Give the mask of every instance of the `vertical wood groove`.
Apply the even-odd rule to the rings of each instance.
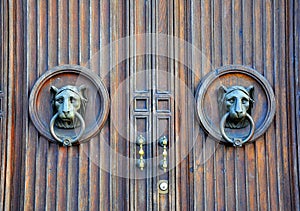
[[[286,1],[275,1],[261,2],[259,1],[231,0],[231,11],[227,9],[226,5],[230,5],[230,1],[223,1],[221,5],[213,1],[213,30],[212,36],[216,38],[213,43],[213,51],[212,66],[217,67],[222,64],[217,64],[216,57],[222,56],[223,60],[222,65],[229,59],[228,63],[242,64],[254,67],[260,72],[264,74],[274,87],[277,98],[277,109],[285,112],[277,116],[269,130],[264,137],[258,139],[255,143],[245,146],[245,149],[237,149],[235,153],[230,149],[224,149],[227,156],[219,158],[217,152],[214,158],[226,161],[225,168],[226,170],[224,176],[226,180],[222,182],[225,196],[226,198],[224,207],[231,209],[233,205],[235,210],[248,209],[248,210],[259,209],[283,209],[285,204],[288,208],[292,208],[292,202],[288,200],[292,195],[290,186],[283,185],[291,182],[291,165],[286,164],[292,160],[289,151],[293,148],[289,146],[286,132],[282,132],[287,126],[289,110],[285,106],[288,101],[287,91],[285,87],[289,85],[286,79],[288,76],[286,66],[287,61],[282,58],[286,58],[287,44],[287,37],[288,33],[286,28],[288,20],[287,18],[292,15],[287,13],[290,6]],[[220,37],[216,36],[218,33],[218,26],[222,27],[222,45],[220,54],[216,45]],[[221,7],[223,14],[231,13],[230,17],[230,21],[223,15],[221,25],[218,24],[218,8]],[[202,178],[200,172],[204,173],[204,183],[207,184],[207,171],[199,169],[197,177]],[[231,192],[231,183],[229,179],[234,172],[235,177],[234,182],[234,192]],[[204,22],[199,18],[191,21],[195,24],[200,23],[200,25],[206,24],[207,17]],[[218,161],[216,160],[212,164],[206,163],[210,168],[217,166]],[[223,208],[219,207],[222,203],[221,198],[216,202],[218,210]],[[239,19],[242,20],[242,30],[239,30]],[[226,31],[231,30],[231,36],[226,36]],[[205,75],[202,71],[206,71],[202,64],[202,70],[200,74]],[[209,206],[204,198],[205,207]],[[211,191],[208,189],[204,189],[204,193]],[[196,32],[197,29],[195,25],[192,29]],[[193,38],[194,43],[197,44],[197,39]],[[228,199],[234,195],[234,200]],[[208,29],[205,26],[202,32]],[[232,166],[231,158],[235,164]],[[221,177],[216,177],[218,182]],[[204,5],[204,1],[201,1],[201,5]],[[202,35],[201,40],[206,39]],[[238,13],[240,7],[242,12]],[[215,169],[215,174],[219,171]],[[193,184],[197,187],[197,182]],[[277,135],[273,135],[275,131]]]
[[[294,171],[293,172],[293,192],[294,198],[293,205],[296,210],[300,210],[299,195],[300,191],[299,190],[299,154],[300,156],[299,149],[299,144],[297,136],[299,127],[299,117],[298,113],[299,109],[299,97],[297,93],[298,90],[299,70],[298,66],[299,62],[299,29],[300,31],[299,24],[299,1],[290,1],[288,6],[289,10],[289,19],[287,20],[289,28],[289,69],[294,71],[290,71],[289,80],[290,84],[289,88],[291,89],[290,96],[290,100],[291,116],[295,116],[297,118],[291,118],[291,127],[293,132],[290,134],[291,140],[293,140],[292,144],[293,166]]]
[[[79,160],[78,158],[79,150],[77,146],[68,149],[67,154],[67,170],[68,174],[67,183],[67,205],[66,203],[67,210],[74,210],[74,211],[78,210],[78,195],[79,189],[78,185],[79,183],[79,179],[77,174],[79,167]],[[68,60],[70,64],[79,64],[79,16],[79,0],[73,0],[68,2],[68,19],[69,25],[64,27],[68,28],[68,34],[64,35],[68,37]]]
[[[90,181],[89,181],[88,177],[90,170],[88,166],[89,164],[89,157],[90,151],[89,144],[83,144],[79,146],[78,158],[79,156],[79,175],[78,179],[79,183],[78,192],[78,210],[89,210],[89,198],[90,192],[89,185]],[[79,2],[79,53],[80,51],[79,58],[79,65],[85,66],[89,60],[90,56],[90,21],[89,23],[90,17],[90,1],[86,0]]]
[[[0,171],[0,209],[4,210],[7,207],[6,202],[6,198],[10,198],[10,196],[6,195],[7,182],[10,178],[7,177],[7,164],[6,160],[7,150],[7,131],[6,126],[8,122],[8,113],[7,106],[8,98],[7,100],[8,94],[5,88],[4,82],[9,80],[7,76],[8,74],[8,51],[9,53],[8,44],[8,10],[6,1],[1,1],[0,6],[1,13],[0,22],[1,37],[0,44],[1,48],[0,59],[2,60],[1,65],[0,80],[2,85],[0,87],[1,91],[1,95],[2,107],[0,120],[2,124],[0,126],[2,131],[2,135],[0,135],[1,141],[1,149],[0,154],[1,152]]]
[[[37,137],[37,133],[33,126],[28,126],[28,138],[25,145],[27,150],[25,152],[25,175],[24,198],[24,209],[34,209],[34,205],[35,197],[34,197],[36,174],[35,169],[31,169],[31,164],[36,164],[35,156],[36,152],[35,147],[37,143],[34,142]],[[37,18],[35,1],[27,1],[27,12],[28,10],[27,17],[27,37],[29,41],[27,44],[27,50],[28,52],[27,57],[27,61],[32,61],[27,63],[27,68],[26,66],[27,72],[34,69],[34,74],[28,74],[28,82],[29,86],[33,84],[37,76],[36,69],[37,71],[37,41],[36,43],[37,37]]]
[[[177,0],[169,1],[161,0],[119,1],[71,0],[53,0],[48,2],[43,0],[4,0],[0,6],[0,56],[2,60],[0,68],[0,97],[2,104],[0,115],[3,131],[0,136],[3,141],[0,145],[1,158],[0,165],[0,210],[106,210],[130,210],[138,209],[140,205],[148,210],[169,206],[169,210],[177,209],[214,210],[299,210],[300,155],[299,136],[299,44],[300,15],[298,1],[288,0],[261,1],[257,0],[201,0]],[[185,59],[192,63],[195,73],[177,62],[149,56],[139,57],[119,64],[103,79],[113,97],[118,91],[118,85],[136,69],[151,67],[165,69],[184,81],[193,91],[205,74],[220,66],[230,64],[239,64],[253,67],[265,76],[272,86],[276,96],[277,112],[274,120],[267,132],[254,143],[236,149],[221,145],[210,159],[204,162],[205,154],[209,152],[208,138],[188,109],[191,103],[185,90],[180,89],[180,85],[175,83],[175,97],[174,112],[178,105],[182,111],[182,120],[175,112],[175,118],[169,122],[175,129],[174,137],[179,146],[173,154],[179,155],[188,147],[184,141],[198,136],[194,148],[188,157],[179,164],[174,172],[169,173],[170,182],[173,186],[168,196],[163,197],[156,192],[156,183],[151,178],[144,182],[132,181],[112,175],[101,169],[98,164],[108,160],[111,171],[116,174],[120,173],[122,164],[118,163],[117,156],[110,156],[109,152],[104,152],[106,144],[119,153],[132,156],[134,148],[129,148],[129,143],[113,127],[113,123],[108,121],[101,134],[93,139],[92,143],[70,148],[63,148],[49,142],[38,133],[28,117],[28,95],[36,80],[47,70],[55,66],[68,63],[84,65],[104,46],[125,36],[147,32],[156,32],[170,34],[189,41],[203,53],[197,57],[184,49],[176,49],[176,43],[166,43],[165,50]],[[91,69],[101,76],[106,74],[115,60],[120,57],[123,46],[116,46],[117,49],[110,49],[110,55],[98,55],[98,60],[89,64]],[[120,125],[129,124],[129,99],[121,97],[112,104],[110,117]],[[148,82],[149,88],[167,87],[168,80],[163,84],[157,76]],[[144,45],[159,49],[156,43],[148,40],[146,44],[138,41],[130,45],[128,51]],[[145,198],[139,202],[140,193],[137,187],[141,187]],[[154,147],[153,157],[162,149]],[[97,157],[98,165],[92,161],[92,157]],[[191,128],[179,128],[182,123]],[[155,117],[150,115],[150,126]],[[148,196],[147,190],[153,191]],[[126,95],[126,89],[121,92]],[[148,153],[152,156],[151,148]]]

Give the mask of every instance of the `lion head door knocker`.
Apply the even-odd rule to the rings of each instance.
[[[85,94],[86,90],[86,86],[82,85],[78,87],[76,86],[68,85],[59,89],[54,86],[51,86],[52,101],[53,113],[54,114],[50,122],[50,132],[54,139],[62,143],[66,146],[70,146],[74,143],[76,143],[83,134],[85,127],[85,123],[84,118],[86,107],[87,101],[88,101]],[[67,136],[60,137],[55,133],[54,126],[61,129],[72,129],[76,128],[81,127],[79,134],[75,137],[72,138]]]
[[[246,66],[236,65],[231,65],[218,68],[208,74],[203,79],[199,85],[196,94],[196,108],[198,119],[208,136],[219,142],[233,146],[240,147],[245,144],[253,142],[259,137],[264,134],[272,122],[275,112],[275,98],[272,87],[266,79],[258,71]]]
[[[241,146],[252,138],[254,134],[255,125],[252,117],[251,116],[251,112],[253,107],[254,99],[253,100],[254,94],[254,87],[250,86],[246,88],[242,86],[233,86],[229,87],[221,86],[218,92],[218,97],[219,113],[221,118],[220,125],[220,131],[223,138],[227,141],[231,143],[235,146]],[[225,132],[225,128],[236,129],[241,129],[246,127],[250,125],[250,131],[248,135],[243,138],[237,137],[229,138]]]
[[[32,122],[41,135],[42,135],[52,142],[64,146],[74,146],[88,141],[92,141],[94,136],[98,134],[104,126],[109,114],[110,102],[108,92],[104,84],[99,76],[95,74],[88,68],[76,65],[61,65],[53,68],[44,73],[36,82],[31,91],[29,101],[29,111]]]

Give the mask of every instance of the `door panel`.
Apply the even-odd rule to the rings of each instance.
[[[194,4],[191,25],[191,42],[202,50],[204,56],[200,60],[200,66],[198,75],[203,75],[219,66],[231,64],[240,64],[253,67],[266,77],[273,87],[277,101],[277,115],[271,126],[265,135],[261,137],[254,143],[241,148],[235,148],[219,145],[211,158],[202,165],[194,165],[193,177],[195,202],[206,202],[194,204],[200,210],[224,209],[234,210],[279,209],[292,209],[292,188],[283,184],[292,183],[292,173],[289,168],[291,150],[287,132],[282,129],[287,128],[289,123],[287,93],[287,82],[289,72],[286,66],[287,42],[288,38],[286,25],[287,3],[283,1],[203,1]],[[202,139],[196,142],[194,148],[194,164],[201,159],[201,152],[206,149],[202,146],[207,138],[202,135]],[[197,86],[199,79],[195,79],[192,86]]]
[[[209,1],[200,1],[193,4],[190,41],[202,51],[204,57],[196,58],[191,62],[200,62],[200,68],[196,70],[196,76],[203,76],[218,66],[230,64],[242,64],[254,67],[262,73],[270,82],[273,86],[278,98],[278,105],[277,109],[280,113],[265,136],[261,138],[253,144],[249,144],[243,148],[233,148],[219,145],[213,156],[206,163],[201,163],[208,138],[203,135],[201,139],[196,141],[194,148],[194,158],[193,175],[195,195],[195,207],[201,210],[221,209],[225,207],[230,210],[234,209],[241,210],[251,207],[272,208],[278,209],[284,206],[291,206],[290,202],[285,201],[292,195],[292,187],[283,186],[280,181],[291,182],[291,173],[285,164],[288,163],[290,150],[286,132],[281,131],[289,123],[286,94],[286,89],[278,84],[287,84],[287,73],[285,57],[286,51],[285,19],[284,2],[277,1],[255,5],[245,1],[227,1],[221,4]],[[191,87],[196,87],[201,78],[195,77]],[[260,11],[264,11],[261,18],[251,15]],[[275,14],[276,18],[275,23],[272,18]],[[175,24],[175,26],[183,27],[183,25]],[[277,11],[278,6],[283,12]],[[194,165],[199,161],[200,165]],[[199,126],[194,122],[195,127]],[[197,203],[201,201],[206,203]]]
[[[72,148],[65,148],[49,142],[44,137],[39,135],[28,117],[28,99],[31,88],[37,79],[47,70],[55,66],[63,64],[77,64],[89,67],[104,78],[105,84],[112,94],[116,91],[118,83],[124,79],[127,73],[125,64],[118,64],[111,75],[106,74],[111,62],[107,55],[99,55],[99,64],[87,64],[100,48],[126,35],[126,24],[122,24],[126,11],[126,3],[103,1],[99,2],[93,1],[28,1],[22,2],[16,1],[14,2],[1,2],[2,9],[9,18],[9,27],[5,22],[1,25],[10,29],[9,36],[11,36],[9,45],[14,47],[9,49],[10,57],[10,63],[9,69],[1,68],[10,73],[8,86],[14,87],[9,96],[13,105],[9,114],[12,122],[7,122],[7,129],[10,134],[7,138],[7,145],[8,152],[1,154],[6,157],[3,161],[8,160],[7,167],[3,166],[6,179],[0,180],[6,182],[2,189],[3,204],[6,209],[19,210],[56,210],[106,210],[125,209],[129,207],[128,190],[128,182],[124,179],[109,174],[98,166],[101,161],[115,172],[120,171],[114,157],[104,150],[108,146],[127,156],[128,144],[123,139],[108,122],[102,130],[101,136],[96,137],[88,144]],[[129,116],[126,109],[127,105],[119,103],[117,99],[111,107],[119,117],[113,117],[118,124],[128,125]],[[107,142],[110,136],[112,141]],[[99,70],[96,65],[101,66]],[[2,42],[7,46],[6,42]]]
[[[222,0],[183,0],[91,1],[56,0],[50,1],[1,1],[0,30],[1,49],[0,90],[1,164],[0,179],[0,210],[139,210],[299,210],[299,152],[297,131],[299,126],[298,74],[299,64],[299,3],[295,1],[276,0],[270,1]],[[30,92],[36,80],[48,70],[62,64],[84,65],[101,77],[110,94],[111,104],[108,120],[100,133],[89,142],[74,147],[62,147],[50,142],[39,133],[31,122],[28,109]],[[232,64],[250,66],[263,75],[270,83],[276,96],[277,113],[267,132],[255,141],[240,148],[219,144],[210,138],[202,129],[195,113],[195,92],[204,76],[218,67]],[[170,168],[165,174],[159,167],[163,152],[157,141],[165,135],[169,142],[167,149]],[[146,142],[144,146],[146,166],[142,172],[135,163],[140,157],[137,142],[138,135],[144,135]],[[169,185],[168,194],[161,194],[157,186],[161,180],[167,180]],[[180,45],[187,42],[191,47]],[[162,41],[162,35],[169,38]],[[150,32],[152,36],[142,36]],[[119,41],[127,36],[131,38]]]

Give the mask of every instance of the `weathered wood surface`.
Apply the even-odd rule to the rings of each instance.
[[[293,171],[292,178],[293,187],[292,188],[294,195],[293,200],[295,205],[295,209],[298,210],[300,209],[300,191],[299,187],[300,181],[300,146],[299,148],[300,140],[299,132],[300,130],[300,117],[299,113],[300,109],[300,103],[299,99],[300,95],[300,86],[299,79],[300,65],[299,61],[300,57],[300,5],[299,1],[291,1],[288,10],[290,15],[290,19],[289,26],[288,30],[290,39],[289,40],[289,50],[288,54],[289,56],[288,67],[290,71],[289,82],[290,96],[288,96],[290,113],[290,126],[289,137],[291,141],[292,153],[292,167]]]
[[[242,0],[198,0],[102,1],[54,0],[50,1],[20,0],[1,1],[0,22],[0,55],[1,59],[0,82],[0,149],[1,155],[0,164],[0,210],[108,210],[161,209],[166,207],[171,210],[299,210],[300,154],[298,130],[300,125],[299,112],[299,41],[300,21],[299,2],[291,0],[256,1]],[[125,89],[120,91],[117,87],[137,69],[150,68],[162,69],[175,75],[194,93],[202,77],[217,67],[230,64],[237,64],[251,66],[265,76],[271,84],[276,95],[277,113],[267,133],[256,141],[241,148],[236,148],[212,144],[201,129],[193,111],[189,110],[193,103],[184,90],[184,85],[175,81],[170,86],[171,92],[170,135],[176,145],[176,150],[168,152],[174,154],[175,159],[183,152],[191,147],[189,140],[197,138],[188,156],[173,170],[166,175],[143,180],[132,180],[115,176],[106,172],[99,167],[104,161],[108,166],[108,170],[117,174],[124,169],[117,157],[104,150],[108,145],[113,150],[125,156],[134,157],[135,145],[125,139],[134,138],[131,125],[130,97],[136,93],[132,86],[133,80],[127,86],[129,95]],[[168,51],[195,67],[194,73],[181,63],[161,57],[147,56],[127,60],[119,64],[107,75],[110,65],[125,51],[130,51],[134,45],[146,45],[141,42],[129,43],[129,50],[118,45],[108,51],[117,53],[113,55],[97,55],[100,62],[89,64],[98,75],[102,76],[112,98],[118,91],[122,97],[112,102],[109,119],[99,136],[95,137],[91,143],[69,148],[60,147],[48,141],[39,134],[29,119],[28,106],[29,93],[34,83],[48,68],[63,64],[74,64],[85,65],[99,50],[108,44],[123,37],[148,32],[155,32],[168,34],[186,40],[201,51],[203,55],[196,58],[192,52],[171,44],[162,47]],[[171,79],[161,74],[162,81],[154,81],[150,74],[142,80],[148,81],[152,93],[156,88],[169,89],[163,81]],[[162,196],[158,194],[156,187],[158,180],[168,178],[171,185],[169,194]],[[162,151],[154,143],[148,153],[154,155]],[[149,113],[149,124],[153,128],[159,125],[154,125],[156,116]],[[115,123],[125,128],[125,134],[120,135],[115,127]],[[139,82],[139,88],[145,89],[145,82]],[[208,154],[213,155],[203,162]],[[150,99],[156,96],[149,94]],[[152,74],[160,73],[153,70]]]

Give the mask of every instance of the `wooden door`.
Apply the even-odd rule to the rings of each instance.
[[[299,120],[299,2],[291,0],[265,0],[261,1],[243,0],[138,0],[134,1],[84,0],[24,0],[5,1],[1,2],[0,19],[0,56],[1,60],[0,79],[0,150],[1,154],[0,187],[0,210],[222,210],[299,210]],[[35,127],[29,116],[29,96],[36,81],[48,70],[66,64],[85,66],[101,78],[110,96],[110,114],[100,133],[89,141],[78,146],[64,147],[48,141]],[[210,138],[200,124],[195,107],[195,100],[197,88],[206,75],[218,68],[227,65],[239,65],[252,68],[266,78],[275,94],[276,104],[276,115],[267,131],[253,142],[238,148],[222,144]],[[145,140],[143,147],[146,165],[142,171],[136,163],[140,158],[140,146],[136,142],[141,135]],[[167,151],[168,166],[166,171],[160,168],[163,151]],[[157,143],[165,136],[169,143],[165,149]],[[167,181],[167,191],[160,190],[159,184]]]

